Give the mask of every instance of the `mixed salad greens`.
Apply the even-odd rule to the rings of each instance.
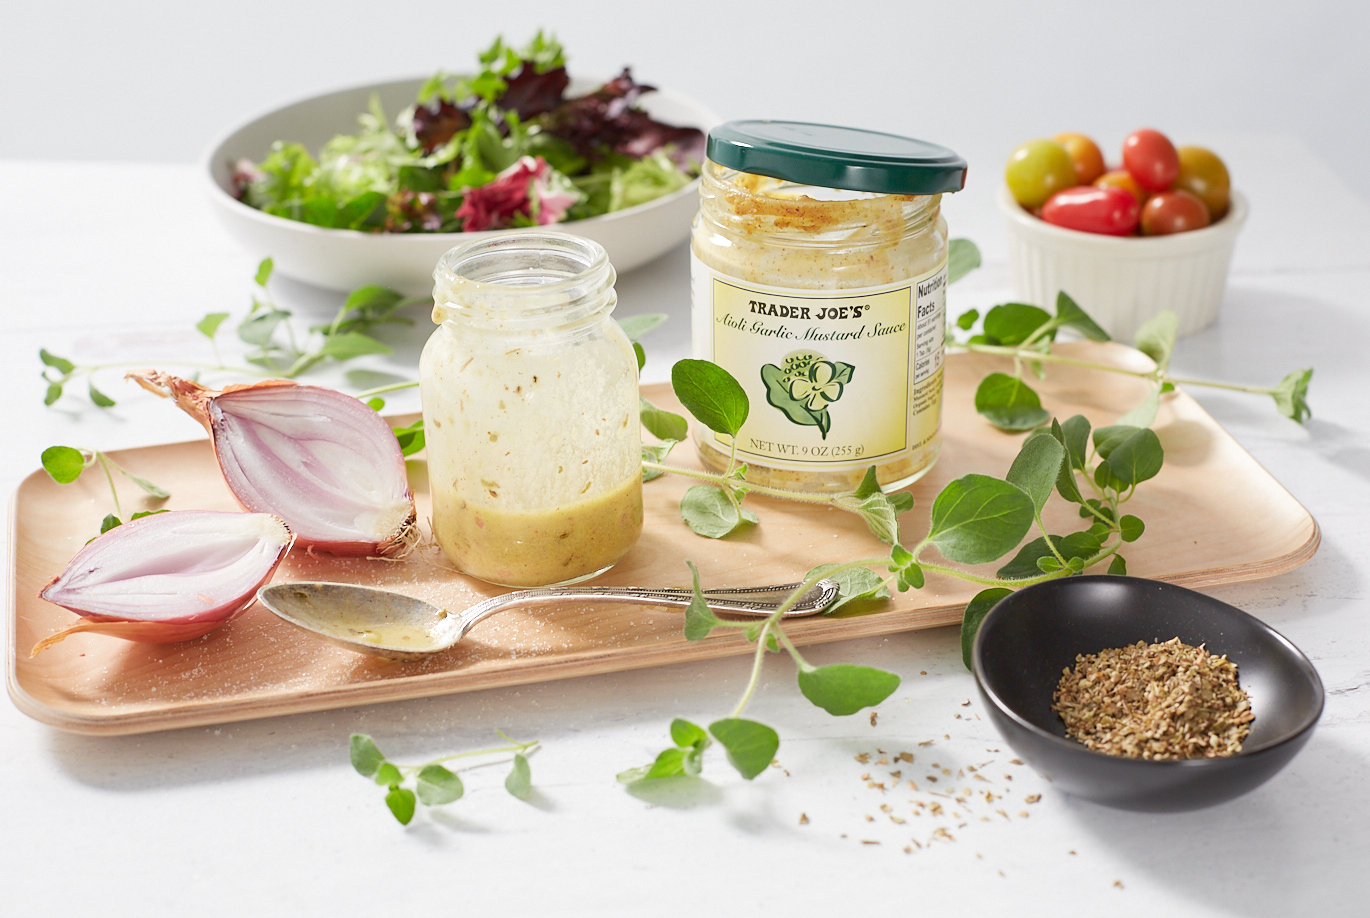
[[[499,39],[479,57],[481,71],[470,77],[432,76],[420,90],[415,103],[390,122],[376,98],[359,118],[359,131],[330,139],[315,158],[303,144],[279,140],[261,162],[242,161],[234,165],[233,189],[241,201],[270,214],[325,227],[389,233],[474,231],[549,224],[586,218],[641,204],[681,188],[697,176],[706,140],[700,128],[666,125],[651,118],[637,102],[654,88],[634,82],[629,67],[594,92],[569,98],[564,49],[555,38],[540,31],[525,47],[515,49]]]

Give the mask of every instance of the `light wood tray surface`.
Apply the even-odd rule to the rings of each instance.
[[[683,639],[680,612],[622,605],[571,603],[510,609],[483,623],[455,648],[422,662],[397,664],[349,652],[295,629],[257,605],[218,632],[182,645],[136,644],[100,635],[77,634],[32,659],[28,651],[37,641],[74,623],[76,616],[37,597],[94,531],[111,504],[105,482],[96,474],[59,486],[39,469],[21,484],[12,500],[12,590],[7,618],[10,695],[25,714],[68,731],[97,734],[128,734],[504,686],[749,653],[752,646],[732,631],[692,643]],[[1166,396],[1155,427],[1166,449],[1165,467],[1127,506],[1147,523],[1145,536],[1124,551],[1131,573],[1200,588],[1269,577],[1291,570],[1315,554],[1320,536],[1312,516],[1187,395]],[[679,519],[678,501],[691,482],[669,475],[646,485],[645,531],[630,556],[597,582],[609,585],[689,585],[686,558],[696,563],[706,586],[745,586],[794,581],[819,563],[880,555],[884,549],[853,514],[752,496],[761,525],[718,542],[693,536]],[[907,545],[925,533],[932,499],[949,480],[974,471],[1002,477],[1022,439],[992,430],[973,410],[973,390],[986,373],[1003,368],[1002,361],[958,354],[947,359],[942,459],[912,489],[916,507],[900,519]],[[500,591],[449,571],[436,551],[426,547],[402,562],[291,556],[275,578],[361,581],[404,591],[457,609]],[[797,644],[810,644],[959,623],[963,607],[979,588],[952,578],[933,576],[924,589],[904,593],[864,614],[795,620],[785,626]],[[117,452],[116,461],[172,492],[169,508],[239,509],[220,476],[207,439]],[[1053,366],[1038,388],[1048,409],[1062,419],[1079,412],[1101,427],[1140,400],[1145,390],[1131,377]],[[1145,366],[1145,357],[1123,346],[1072,343],[1057,349],[1121,365]],[[409,465],[425,534],[429,500],[421,462]],[[1074,511],[1060,502],[1048,523],[1056,533],[1079,527]],[[645,392],[657,405],[675,405],[667,386]],[[671,461],[694,465],[693,446],[681,444]]]

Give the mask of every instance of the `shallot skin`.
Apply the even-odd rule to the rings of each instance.
[[[83,621],[36,644],[32,656],[77,632],[95,632],[144,643],[174,643],[200,637],[238,617],[254,603],[257,590],[270,580],[295,541],[292,532],[280,518],[269,514],[198,510],[181,510],[155,514],[126,522],[91,541],[74,555],[64,570],[39,592],[42,598],[82,616]]]
[[[301,547],[334,555],[387,557],[405,552],[416,539],[416,512],[402,454],[392,430],[376,412],[351,396],[327,388],[300,385],[290,380],[270,380],[216,390],[162,372],[149,370],[128,375],[149,391],[171,395],[179,407],[200,422],[208,432],[227,486],[246,510],[277,514],[289,524]]]

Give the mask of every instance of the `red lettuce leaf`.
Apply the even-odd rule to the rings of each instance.
[[[635,106],[644,93],[655,91],[654,87],[635,82],[628,67],[619,75],[594,92],[568,100],[549,113],[544,122],[547,131],[571,144],[582,155],[592,160],[610,152],[640,158],[668,145],[673,146],[672,159],[683,168],[695,168],[703,158],[706,138],[699,128],[671,126],[658,121]]]

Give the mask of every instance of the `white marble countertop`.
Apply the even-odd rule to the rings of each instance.
[[[1365,765],[1370,751],[1370,570],[1360,555],[1370,543],[1365,341],[1370,341],[1370,210],[1298,138],[1236,134],[1223,142],[1241,160],[1253,214],[1240,242],[1219,323],[1180,342],[1173,365],[1184,375],[1269,384],[1294,367],[1315,365],[1311,422],[1299,427],[1251,397],[1193,389],[1193,394],[1320,522],[1324,542],[1308,564],[1274,579],[1211,591],[1273,624],[1310,655],[1327,686],[1327,709],[1308,747],[1281,773],[1248,796],[1200,812],[1159,816],[1114,811],[1066,797],[1014,758],[982,714],[952,628],[814,647],[814,662],[862,662],[899,672],[904,684],[870,716],[828,717],[794,692],[792,664],[773,657],[749,713],[781,731],[778,765],[750,783],[713,757],[702,780],[632,794],[614,776],[662,749],[672,716],[710,718],[730,710],[749,670],[743,658],[137,736],[102,738],[65,734],[0,703],[0,758],[6,777],[6,899],[14,914],[303,914],[498,909],[517,914],[629,914],[788,908],[797,914],[860,907],[1042,916],[1081,906],[1130,914],[1236,915],[1353,914],[1359,866],[1370,853]],[[206,350],[192,324],[208,311],[243,312],[257,258],[237,247],[211,218],[191,166],[1,161],[0,356],[16,381],[7,399],[2,486],[11,494],[53,442],[108,449],[191,439],[185,418],[122,384],[116,370],[101,379],[120,404],[103,412],[71,398],[43,407],[39,348],[85,362],[170,359]],[[501,767],[470,772],[464,799],[399,826],[347,760],[347,735],[369,732],[395,760],[413,762],[489,744],[496,729],[543,741],[532,761],[535,795],[523,802],[504,793]],[[687,348],[688,258],[684,247],[619,280],[620,315],[666,311],[672,320],[648,340],[648,379],[659,379]],[[951,290],[953,312],[1010,298],[1002,234],[986,184],[947,203],[954,233],[979,242],[987,264]],[[899,751],[917,751],[918,770],[985,766],[1000,798],[953,815],[912,814],[926,794],[873,787]],[[331,315],[338,296],[280,281],[277,300],[304,315]],[[427,329],[421,321],[396,355],[376,365],[409,374]],[[1297,204],[1281,193],[1291,163],[1312,180]]]

